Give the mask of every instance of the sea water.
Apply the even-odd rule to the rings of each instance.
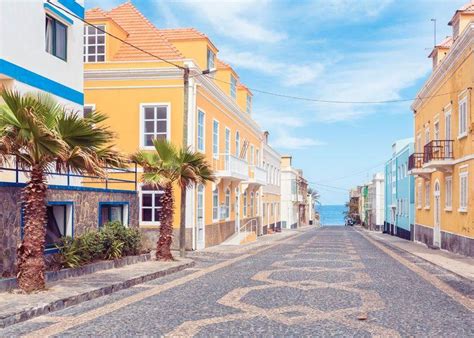
[[[320,214],[320,219],[321,225],[345,225],[344,217],[344,213],[346,209],[345,205],[320,205],[316,207]]]

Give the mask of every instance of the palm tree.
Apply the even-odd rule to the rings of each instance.
[[[215,181],[214,175],[212,170],[202,153],[191,151],[189,148],[177,149],[173,144],[166,140],[159,140],[155,139],[153,142],[155,152],[139,151],[131,158],[137,163],[143,167],[144,171],[142,178],[143,182],[163,189],[164,193],[161,198],[161,203],[162,207],[160,215],[160,233],[157,245],[156,258],[159,260],[174,260],[171,251],[173,224],[173,210],[174,205],[173,188],[173,184],[177,183],[181,193],[180,218],[180,246],[181,256],[184,256],[185,244],[185,225],[186,193],[187,189],[194,184],[198,184]]]
[[[68,171],[78,174],[90,174],[102,177],[105,173],[103,168],[107,165],[117,166],[123,163],[124,158],[109,145],[114,135],[108,128],[99,125],[106,119],[105,115],[94,112],[87,118],[83,118],[76,113],[67,111],[50,96],[45,94],[27,94],[22,96],[19,92],[2,89],[0,94],[4,102],[0,107],[0,162],[9,162],[12,158],[16,160],[20,169],[29,171],[29,180],[22,191],[21,199],[24,221],[23,238],[17,254],[19,287],[26,292],[43,289],[45,285],[44,273],[45,269],[44,252],[47,217],[46,210],[47,174],[53,171],[64,173]]]

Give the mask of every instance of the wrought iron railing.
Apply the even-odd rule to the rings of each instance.
[[[424,164],[433,160],[440,160],[453,159],[453,140],[433,140],[424,146]]]
[[[409,156],[408,163],[408,170],[422,168],[424,161],[424,154],[422,153],[413,153],[413,154]]]

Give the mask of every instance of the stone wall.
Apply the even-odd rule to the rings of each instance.
[[[104,190],[94,190],[74,189],[65,187],[65,189],[49,189],[47,193],[47,199],[49,202],[68,201],[73,202],[74,212],[73,220],[74,228],[74,234],[79,235],[89,230],[98,228],[99,212],[99,202],[128,202],[129,208],[129,227],[138,227],[139,203],[138,196],[136,193],[108,191]],[[21,209],[20,202],[21,186],[15,186],[13,187],[0,187],[0,268],[0,275],[9,276],[15,273],[16,249],[21,240],[20,230],[21,220]]]
[[[142,244],[145,249],[156,250],[156,247],[159,234],[159,226],[148,227],[143,227],[139,229],[142,235]],[[172,250],[179,250],[179,229],[174,227],[173,231],[173,235]],[[186,242],[185,246],[186,250],[192,250],[192,228],[186,228]]]
[[[441,248],[445,250],[464,255],[474,257],[474,239],[460,236],[450,233],[445,232],[441,231]]]
[[[206,225],[205,232],[205,247],[208,247],[220,244],[231,236],[235,233],[235,221],[228,221],[224,222],[214,223]]]
[[[415,224],[415,241],[417,241],[425,244],[429,246],[433,246],[433,230],[430,228],[422,226],[418,224]]]

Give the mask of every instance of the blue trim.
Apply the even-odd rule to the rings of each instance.
[[[82,19],[84,19],[84,16],[85,12],[84,7],[83,7],[75,1],[73,0],[59,0],[57,1],[67,9],[73,13],[78,16]]]
[[[0,73],[4,74],[19,81],[42,90],[53,94],[83,106],[84,100],[84,94],[78,91],[47,78],[3,59],[0,59]]]
[[[130,194],[137,194],[137,192],[133,190],[123,190],[115,189],[97,188],[87,187],[73,186],[51,185],[49,185],[47,189],[58,190],[83,191],[96,192],[98,192],[119,193]],[[0,187],[15,187],[22,188],[27,185],[24,183],[4,182],[0,182]]]
[[[125,204],[128,208],[128,214],[127,227],[129,226],[130,222],[130,203],[127,201],[102,201],[104,202],[99,201],[98,206],[98,225],[99,229],[101,227],[102,219],[101,207],[104,205],[119,205],[124,206]],[[122,218],[123,216],[124,208],[123,210],[122,208]],[[123,218],[122,220],[122,225],[123,223]]]
[[[54,15],[58,17],[59,19],[64,20],[67,24],[72,25],[74,24],[73,20],[68,17],[52,6],[48,3],[44,3],[44,8],[49,11]]]

